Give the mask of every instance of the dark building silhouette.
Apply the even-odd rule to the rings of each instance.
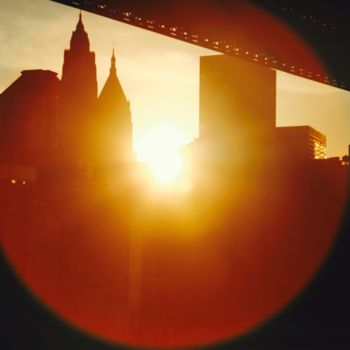
[[[8,166],[12,169],[7,176],[15,175],[19,172],[24,179],[26,171],[18,171],[24,167],[31,167],[37,169],[42,169],[47,166],[53,157],[58,145],[57,134],[58,110],[59,80],[55,72],[44,70],[27,70],[22,72],[21,76],[4,91],[0,96],[0,163],[3,167],[3,177],[6,172],[4,169]],[[32,174],[33,170],[28,172]]]
[[[299,160],[322,159],[326,158],[326,136],[310,126],[276,127],[276,72],[266,67],[223,55],[205,56],[200,58],[200,138],[191,147],[191,153],[202,154],[207,159],[215,159],[224,162],[229,159],[241,157],[248,159],[254,158]]]
[[[113,49],[111,61],[110,73],[98,99],[98,117],[96,130],[99,134],[100,153],[99,157],[102,162],[112,163],[117,162],[127,162],[135,160],[135,156],[132,150],[132,122],[131,117],[130,104],[126,97],[117,75],[115,54]]]
[[[200,139],[204,138],[213,140],[217,143],[222,143],[225,150],[230,149],[229,154],[234,150],[238,152],[251,149],[262,150],[267,142],[271,142],[275,128],[276,112],[276,71],[224,55],[215,55],[200,57]]]
[[[97,81],[96,74],[95,53],[90,50],[90,45],[88,35],[84,28],[82,20],[82,16],[80,13],[76,29],[72,34],[69,50],[65,50],[61,82],[60,105],[59,138],[59,146],[66,161],[68,156],[72,162],[87,162],[91,156],[90,153],[93,146],[89,144],[92,140],[91,138],[92,134],[93,120],[96,116],[97,92]]]
[[[2,177],[9,177],[8,164],[13,169],[17,166],[31,168],[31,173],[35,172],[48,177],[61,172],[79,173],[78,169],[98,167],[102,164],[109,166],[118,162],[130,162],[136,158],[132,149],[132,124],[130,104],[125,95],[117,76],[115,55],[113,51],[110,74],[98,98],[95,53],[90,50],[89,39],[80,14],[76,28],[72,35],[69,49],[64,51],[64,60],[61,81],[57,77],[57,73],[41,70],[33,70],[23,71],[21,76],[0,95],[0,160]]]
[[[309,126],[290,126],[286,127],[278,127],[276,130],[276,137],[279,150],[282,154],[285,157],[293,159],[322,159],[326,158],[326,136]]]

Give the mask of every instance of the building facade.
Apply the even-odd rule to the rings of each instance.
[[[299,159],[303,160],[312,159],[326,159],[326,136],[310,126],[288,126],[286,127],[280,127],[276,128],[276,133],[277,145],[281,156],[291,159]]]
[[[243,149],[263,149],[264,145],[272,139],[276,122],[276,72],[261,66],[225,55],[215,55],[200,57],[200,138],[211,139],[218,143],[223,142],[232,150],[239,152]]]
[[[22,72],[21,76],[4,91],[0,96],[0,163],[4,167],[8,166],[13,169],[27,167],[41,169],[49,165],[54,156],[58,146],[58,136],[57,132],[58,114],[59,90],[60,82],[55,72],[43,70],[27,70]]]

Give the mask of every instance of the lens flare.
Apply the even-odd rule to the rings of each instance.
[[[168,127],[160,127],[147,134],[140,143],[139,148],[138,157],[139,161],[146,162],[149,166],[155,179],[160,183],[165,185],[173,183],[176,181],[182,169],[183,164],[180,152],[181,144],[181,137],[179,133],[176,129]]]

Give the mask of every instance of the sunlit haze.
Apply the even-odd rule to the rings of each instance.
[[[181,138],[181,134],[175,128],[167,127],[157,127],[151,132],[143,137],[137,145],[138,153],[138,158],[139,160],[147,163],[150,167],[153,174],[158,181],[163,184],[169,184],[174,182],[177,178],[183,166],[181,156],[180,149],[182,145]]]

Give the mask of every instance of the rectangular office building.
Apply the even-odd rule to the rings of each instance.
[[[235,147],[243,148],[252,147],[258,149],[264,149],[265,143],[272,139],[275,130],[276,120],[276,72],[263,66],[225,55],[215,55],[213,56],[201,56],[200,61],[200,138],[211,139],[226,143],[230,148]]]
[[[309,126],[288,126],[286,127],[278,127],[276,130],[277,145],[280,152],[284,157],[288,157],[290,159],[326,159],[326,136],[320,132]]]

